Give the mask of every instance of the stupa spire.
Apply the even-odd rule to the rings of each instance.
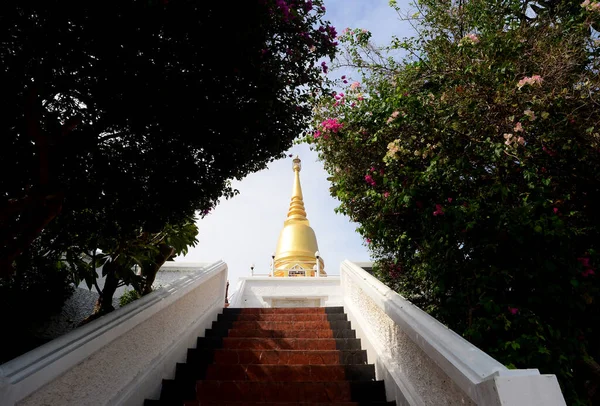
[[[286,221],[283,223],[286,225],[293,222],[301,222],[309,225],[303,199],[302,189],[300,180],[301,160],[297,156],[293,161],[293,169],[295,176],[290,205]]]
[[[318,250],[318,246],[316,236],[308,221],[303,199],[302,189],[300,180],[301,160],[297,156],[293,161],[292,167],[294,172],[294,181],[291,200],[284,226],[280,234],[274,260],[274,276],[315,276],[317,261],[319,261],[320,276],[326,276],[323,259],[315,255]]]

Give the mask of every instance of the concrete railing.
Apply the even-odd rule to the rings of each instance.
[[[510,370],[396,293],[352,262],[344,261],[341,265],[341,285],[344,307],[369,357],[369,362],[375,364],[377,377],[385,381],[388,400],[395,400],[398,405],[440,405],[533,406],[563,406],[565,402],[555,375],[540,375],[538,369]]]
[[[142,405],[145,398],[158,398],[162,379],[174,377],[176,363],[185,361],[187,348],[195,346],[196,337],[201,336],[224,306],[227,277],[227,265],[221,261],[207,266],[119,309],[0,366],[0,404],[8,405]]]

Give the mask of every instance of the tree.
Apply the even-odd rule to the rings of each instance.
[[[380,278],[427,311],[509,367],[535,367],[546,373],[556,373],[570,404],[587,404],[598,400],[600,342],[600,285],[594,267],[598,260],[600,220],[597,208],[600,202],[599,95],[597,25],[600,18],[600,3],[587,1],[581,4],[564,1],[458,1],[425,0],[417,2],[414,20],[418,33],[415,38],[393,39],[390,46],[381,50],[369,44],[370,33],[355,29],[346,31],[341,42],[348,48],[346,63],[363,71],[363,78],[336,94],[320,95],[314,133],[306,138],[316,147],[331,176],[333,195],[342,201],[339,210],[360,224],[360,229],[376,259]],[[385,51],[405,51],[404,60],[388,58]]]
[[[236,194],[228,182],[260,169],[283,153],[304,129],[310,117],[309,94],[321,85],[321,68],[315,61],[335,53],[335,31],[323,18],[325,10],[320,1],[285,1],[262,0],[241,2],[234,7],[227,3],[191,1],[125,1],[110,5],[82,3],[66,8],[54,1],[33,5],[22,4],[3,7],[1,19],[8,31],[0,55],[5,69],[0,73],[3,95],[0,107],[6,118],[0,125],[0,159],[13,174],[0,179],[3,201],[0,212],[2,274],[11,274],[15,259],[36,239],[44,240],[46,251],[69,253],[75,262],[85,252],[117,252],[146,235],[157,235],[170,226],[181,226],[197,212],[206,215],[222,196],[230,197]],[[121,274],[111,265],[107,272]]]
[[[127,1],[112,5],[84,4],[63,8],[53,1],[38,5],[17,5],[3,8],[2,21],[8,32],[0,55],[5,69],[0,76],[4,93],[1,108],[5,116],[0,158],[14,175],[2,179],[4,205],[1,212],[4,271],[59,212],[78,217],[88,209],[99,215],[90,220],[94,226],[118,227],[125,236],[141,227],[157,231],[168,223],[174,224],[198,211],[208,211],[222,195],[232,196],[229,180],[260,169],[283,152],[304,127],[311,112],[307,103],[308,93],[320,84],[320,69],[314,62],[326,55],[333,56],[335,35],[322,19],[325,10],[320,1],[249,1],[232,7],[224,3],[207,4],[199,1],[147,2]]]

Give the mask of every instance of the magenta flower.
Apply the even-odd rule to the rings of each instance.
[[[444,215],[444,213],[442,205],[438,204],[435,205],[436,209],[433,213],[434,216],[443,215]]]
[[[508,307],[508,311],[513,315],[516,315],[518,313],[519,309],[515,307]]]
[[[384,192],[383,196],[385,197],[383,198],[387,198],[391,195],[390,194],[387,190],[386,192]]]
[[[581,258],[577,258],[577,261],[581,263],[584,267],[589,267],[589,258],[587,257],[579,257]]]
[[[365,175],[364,179],[369,185],[374,186],[377,184],[371,175]]]
[[[553,209],[553,213],[556,214],[559,212],[559,209],[555,207]]]
[[[451,197],[447,197],[449,198],[447,199],[449,203],[451,203],[453,199]]]
[[[367,240],[365,240],[367,244],[370,244],[371,243],[371,239],[367,238],[365,239]]]
[[[322,122],[321,125],[322,126],[324,130],[334,132],[332,133],[337,133],[343,126],[343,124],[338,122],[336,118],[331,118]]]
[[[321,132],[317,130],[314,135],[314,137],[315,139],[320,137],[321,133]]]
[[[328,68],[326,64],[327,63],[323,61],[321,64],[322,70],[324,74],[327,74],[328,72]]]
[[[585,277],[591,276],[595,275],[595,271],[593,269],[589,268],[587,269],[586,269],[582,272],[582,276]]]

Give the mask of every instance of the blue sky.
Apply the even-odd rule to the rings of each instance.
[[[268,273],[271,254],[275,249],[278,237],[287,213],[291,196],[293,180],[292,162],[289,158],[272,162],[267,169],[250,175],[241,181],[233,184],[241,193],[231,200],[224,200],[210,215],[199,221],[199,244],[190,250],[184,261],[211,262],[221,259],[228,264],[231,290],[235,289],[238,277],[250,275],[250,265],[254,262],[256,273]],[[302,160],[301,180],[307,216],[316,234],[320,252],[325,262],[325,270],[330,274],[339,274],[339,263],[345,259],[360,261],[369,261],[369,253],[362,238],[355,232],[356,224],[351,223],[347,217],[335,213],[338,202],[330,196],[327,175],[314,152],[306,145],[299,145],[292,148],[287,154],[299,155]],[[409,25],[401,21],[395,11],[389,7],[387,0],[324,0],[327,11],[326,17],[336,28],[339,34],[345,28],[365,28],[373,33],[373,42],[382,45],[388,43],[393,34],[401,37],[411,35],[412,31]],[[411,9],[407,1],[397,1],[402,9]],[[349,72],[332,72],[328,74],[335,77]]]

